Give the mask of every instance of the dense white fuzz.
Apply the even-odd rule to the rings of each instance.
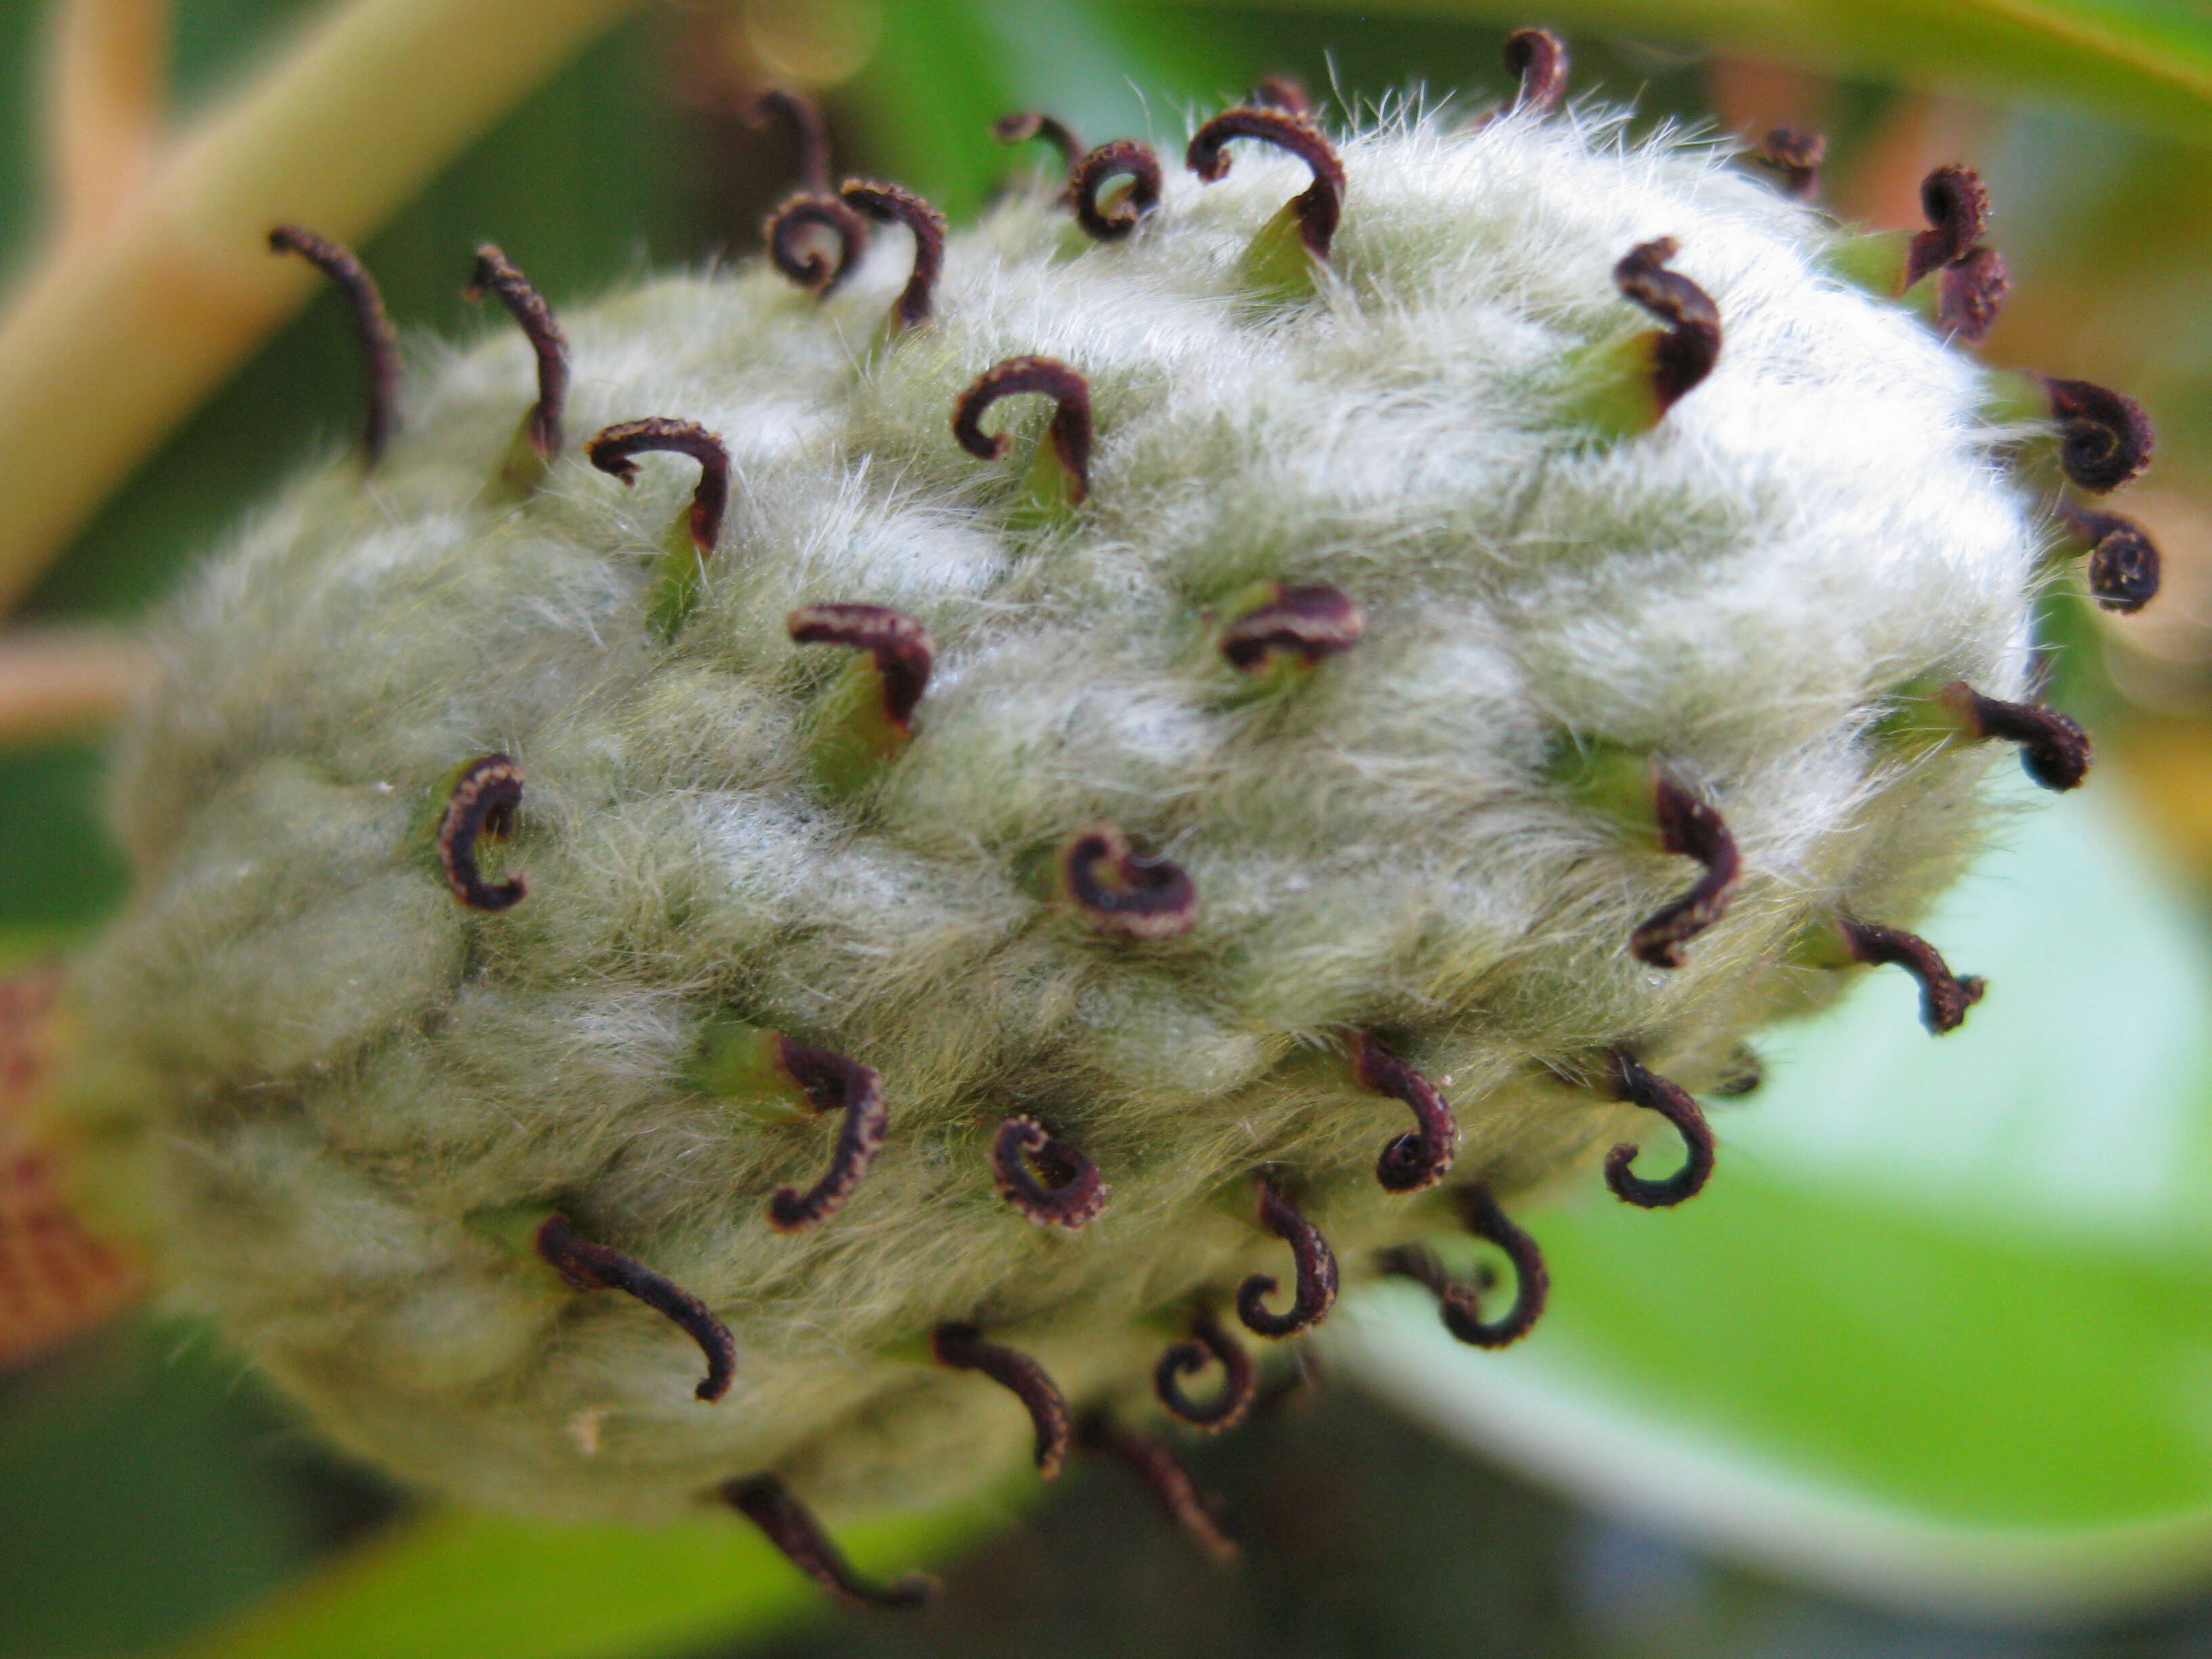
[[[88,1042],[75,1100],[86,1135],[137,1172],[180,1285],[353,1445],[424,1481],[532,1510],[653,1516],[756,1470],[835,1502],[921,1498],[1019,1462],[1031,1429],[1010,1394],[928,1358],[933,1327],[964,1322],[1040,1360],[1073,1402],[1136,1395],[1198,1297],[1221,1310],[1246,1273],[1289,1277],[1284,1244],[1255,1224],[1250,1177],[1264,1165],[1363,1277],[1376,1249],[1452,1223],[1451,1185],[1394,1198],[1373,1167],[1410,1112],[1352,1079],[1346,1034],[1370,1029],[1446,1089],[1464,1136],[1453,1176],[1525,1188],[1646,1117],[1560,1079],[1618,1044],[1692,1088],[1720,1078],[1745,1030],[1828,996],[1843,975],[1790,964],[1790,947],[1837,908],[1903,925],[1971,849],[1988,749],[1885,746],[1875,725],[1900,687],[1950,678],[2018,697],[2039,530],[1992,451],[1981,372],[1914,318],[1821,273],[1832,230],[1713,151],[1588,112],[1462,126],[1419,115],[1346,137],[1343,225],[1309,297],[1248,292],[1246,247],[1310,173],[1248,142],[1217,185],[1172,168],[1162,201],[1125,241],[1091,245],[1054,204],[1017,200],[952,241],[929,325],[883,329],[912,257],[898,231],[824,304],[761,269],[657,281],[561,320],[574,348],[568,448],[526,501],[496,482],[532,384],[528,346],[509,330],[418,365],[387,464],[365,484],[351,457],[301,477],[192,583],[162,633],[170,672],[125,740],[117,820],[141,872],[137,900],[76,981]],[[770,1228],[768,1195],[821,1176],[840,1127],[834,1113],[776,1123],[695,1081],[700,1034],[732,1016],[880,1072],[890,1134],[842,1210],[796,1234]],[[1733,906],[1664,972],[1630,957],[1631,930],[1698,876],[1560,785],[1551,768],[1578,743],[1649,753],[1726,818],[1745,867]],[[1578,422],[1577,362],[1652,325],[1613,284],[1621,256],[1662,236],[1722,318],[1718,368],[1648,432],[1605,443]],[[891,607],[928,630],[935,668],[902,753],[837,789],[813,765],[849,652],[793,644],[787,614],[825,601]],[[545,1205],[705,1300],[736,1336],[737,1381],[720,1404],[695,1402],[698,1349],[635,1300],[578,1291],[489,1235],[487,1212]],[[700,474],[690,459],[646,453],[627,489],[579,453],[590,432],[649,416],[698,422],[728,448],[732,501],[695,607],[670,639],[647,624],[658,560]],[[953,400],[993,363],[1050,356],[1087,379],[1097,434],[1083,506],[1037,508],[1024,480],[1048,404],[1011,398],[985,418],[1017,442],[988,464],[952,441]],[[1054,849],[1104,823],[1196,884],[1188,931],[1130,938],[1055,889]],[[1273,679],[1240,673],[1217,648],[1224,612],[1262,582],[1333,585],[1365,619],[1356,647]],[[430,837],[456,767],[506,753],[527,781],[514,835],[478,847],[487,879],[526,872],[527,898],[495,915],[453,902]],[[1027,1114],[1093,1159],[1112,1197],[1080,1231],[1037,1225],[998,1195],[988,1156],[995,1127]]]

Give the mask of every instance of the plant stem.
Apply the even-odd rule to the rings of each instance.
[[[154,168],[166,117],[169,15],[168,0],[76,0],[53,8],[43,107],[50,189],[51,230],[58,246],[68,246],[97,231],[134,197]]]

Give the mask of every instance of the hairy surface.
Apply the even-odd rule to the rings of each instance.
[[[1012,1395],[929,1358],[934,1327],[965,1323],[1040,1359],[1073,1402],[1136,1396],[1198,1299],[1223,1309],[1246,1273],[1291,1276],[1285,1246],[1257,1223],[1255,1174],[1288,1186],[1357,1279],[1375,1250],[1450,1224],[1449,1189],[1399,1198],[1376,1184],[1376,1154],[1412,1117],[1352,1075],[1346,1033],[1365,1029],[1444,1088],[1463,1132],[1455,1174],[1519,1191],[1648,1123],[1599,1085],[1590,1057],[1620,1044],[1692,1089],[1717,1080],[1744,1030],[1828,997],[1844,975],[1787,964],[1791,942],[1836,910],[1901,924],[1971,851],[1987,750],[1886,746],[1875,726],[1902,686],[1956,680],[2020,696],[2039,528],[1996,457],[1980,370],[1908,313],[1823,273],[1827,223],[1707,150],[1588,113],[1508,113],[1472,130],[1418,115],[1346,138],[1344,218],[1310,295],[1254,291],[1244,251],[1310,174],[1298,161],[1243,144],[1220,184],[1177,173],[1131,236],[1095,245],[1049,201],[1017,199],[949,244],[931,323],[884,330],[912,256],[897,230],[825,301],[758,267],[656,281],[562,319],[574,353],[568,429],[668,416],[718,434],[732,465],[728,520],[672,637],[647,625],[656,563],[699,474],[687,459],[646,454],[627,490],[571,447],[526,501],[495,483],[531,386],[528,343],[510,333],[417,363],[384,470],[338,460],[296,481],[198,576],[164,630],[168,675],[126,738],[117,819],[142,876],[137,901],[76,982],[88,1039],[74,1112],[157,1221],[177,1283],[359,1450],[470,1498],[540,1512],[654,1516],[763,1470],[834,1504],[926,1499],[1020,1462],[1032,1427]],[[701,1032],[732,1015],[880,1072],[890,1137],[842,1212],[801,1234],[770,1227],[769,1194],[817,1180],[839,1132],[835,1114],[769,1123],[691,1080]],[[1698,872],[1636,841],[1552,781],[1553,755],[1579,741],[1650,753],[1726,817],[1745,871],[1732,906],[1665,971],[1629,956],[1629,933]],[[1631,247],[1665,236],[1723,319],[1718,367],[1647,433],[1593,442],[1573,416],[1588,349],[1650,328],[1610,276]],[[824,788],[808,760],[847,651],[792,643],[786,613],[824,602],[888,606],[920,619],[936,652],[908,747],[854,788]],[[624,1296],[579,1293],[470,1219],[544,1205],[702,1298],[736,1336],[736,1381],[719,1404],[694,1401],[701,1356],[679,1329]],[[1051,405],[1013,398],[985,419],[1016,443],[988,463],[953,442],[953,400],[993,363],[1024,353],[1059,358],[1089,380],[1097,437],[1081,507],[1036,510],[1024,478]],[[1101,822],[1188,872],[1199,901],[1187,933],[1141,939],[1102,929],[1038,879],[1054,847]],[[1224,609],[1259,582],[1334,585],[1365,618],[1359,642],[1284,683],[1256,685],[1217,648]],[[527,898],[494,915],[454,902],[431,838],[454,769],[498,751],[526,779],[512,836],[478,847],[486,880],[526,872]],[[1079,1232],[1033,1224],[996,1192],[991,1136],[1024,1113],[1097,1163],[1111,1199]]]

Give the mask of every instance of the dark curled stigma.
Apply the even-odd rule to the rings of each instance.
[[[1922,1021],[1933,1035],[1944,1035],[1961,1025],[1970,1007],[1982,999],[1987,986],[1980,976],[1954,976],[1941,953],[1924,939],[1909,933],[1838,914],[1836,922],[1848,952],[1856,962],[1875,966],[1896,965],[1905,968],[1922,987]]]
[[[1615,1048],[1608,1055],[1614,1097],[1661,1115],[1675,1127],[1688,1153],[1682,1166],[1671,1176],[1655,1181],[1637,1176],[1631,1168],[1639,1148],[1626,1142],[1612,1147],[1603,1165],[1607,1186],[1623,1201],[1645,1208],[1670,1207],[1696,1195],[1707,1182],[1715,1164],[1715,1142],[1707,1122],[1694,1100],[1680,1086],[1649,1071],[1625,1049]]]
[[[2136,477],[2149,465],[2155,438],[2144,410],[2132,399],[2090,382],[2045,376],[2041,379],[2053,418],[2060,427],[2062,468],[2069,481],[2094,494],[2108,493]]]
[[[1050,1134],[1035,1118],[1016,1115],[1002,1121],[994,1134],[989,1157],[999,1192],[1018,1212],[1037,1224],[1078,1231],[1101,1214],[1111,1192],[1090,1159],[1075,1146]]]
[[[1218,641],[1223,656],[1235,667],[1248,673],[1259,672],[1276,651],[1291,652],[1310,665],[1351,648],[1364,635],[1364,619],[1356,605],[1336,586],[1321,584],[1282,588],[1274,600],[1247,612],[1224,628]]]
[[[1752,152],[1752,159],[1777,174],[1784,194],[1802,203],[1815,199],[1827,145],[1825,135],[1816,131],[1776,127]]]
[[[1705,866],[1705,874],[1681,896],[1659,909],[1632,931],[1630,953],[1650,965],[1671,969],[1683,965],[1683,945],[1721,919],[1741,879],[1741,865],[1737,848],[1721,815],[1662,770],[1656,781],[1655,809],[1662,849],[1668,854],[1688,857]]]
[[[912,328],[927,322],[932,314],[934,289],[942,271],[945,236],[945,216],[919,196],[895,185],[868,181],[848,181],[840,191],[845,202],[872,218],[903,223],[913,234],[915,252],[910,276],[895,304],[893,314],[901,328]]]
[[[1086,1416],[1079,1430],[1078,1443],[1083,1449],[1113,1457],[1139,1479],[1164,1514],[1216,1562],[1225,1564],[1237,1559],[1240,1550],[1212,1507],[1200,1495],[1189,1476],[1164,1444],[1131,1434],[1117,1427],[1101,1412]]]
[[[367,407],[362,439],[363,460],[373,469],[380,459],[397,423],[398,352],[396,336],[374,278],[350,250],[299,226],[286,224],[270,230],[267,241],[273,252],[296,254],[308,261],[338,287],[350,313],[367,372]]]
[[[1168,860],[1137,854],[1115,826],[1100,825],[1078,833],[1065,844],[1060,854],[1061,874],[1069,897],[1091,921],[1108,931],[1136,939],[1158,939],[1186,933],[1194,923],[1197,902],[1194,883],[1181,867]]]
[[[1264,1299],[1279,1287],[1276,1278],[1254,1273],[1241,1284],[1235,1299],[1239,1319],[1254,1334],[1272,1338],[1289,1337],[1317,1325],[1328,1314],[1337,1294],[1339,1274],[1335,1255],[1322,1233],[1270,1182],[1259,1182],[1259,1218],[1262,1226],[1290,1245],[1296,1273],[1291,1307],[1279,1316],[1267,1310]]]
[[[566,1219],[556,1213],[540,1224],[534,1235],[534,1249],[571,1288],[581,1291],[613,1289],[629,1295],[671,1320],[696,1343],[708,1361],[708,1374],[696,1386],[694,1395],[702,1401],[717,1401],[727,1393],[734,1370],[735,1346],[728,1329],[699,1299],[621,1251],[585,1239],[576,1234]]]
[[[1083,155],[1071,171],[1069,191],[1077,222],[1086,233],[1099,241],[1114,241],[1128,236],[1144,215],[1154,210],[1160,198],[1164,175],[1155,151],[1142,142],[1125,138],[1107,142]],[[1101,207],[1100,194],[1109,179],[1126,176],[1130,181],[1125,194],[1109,210]]]
[[[451,890],[460,902],[472,909],[493,913],[510,908],[526,896],[526,878],[518,873],[496,884],[483,881],[477,855],[480,840],[503,838],[511,832],[524,787],[520,769],[507,755],[494,752],[476,758],[463,769],[441,813],[434,836],[437,854]]]
[[[1022,111],[1000,117],[993,125],[993,134],[1000,143],[1011,145],[1041,138],[1058,153],[1064,169],[1072,173],[1084,149],[1078,137],[1068,125],[1044,112]]]
[[[828,1170],[803,1194],[791,1187],[781,1188],[772,1197],[768,1209],[770,1224],[778,1232],[794,1232],[828,1219],[845,1203],[882,1148],[890,1124],[879,1074],[841,1054],[779,1036],[779,1054],[783,1066],[801,1086],[817,1111],[840,1110],[843,1115]]]
[[[1435,1085],[1364,1031],[1353,1034],[1352,1059],[1356,1076],[1364,1086],[1401,1101],[1413,1110],[1418,1127],[1386,1143],[1376,1165],[1376,1180],[1386,1190],[1401,1194],[1422,1190],[1441,1180],[1457,1155],[1461,1133],[1455,1117]]]
[[[792,129],[796,147],[799,174],[805,190],[825,195],[830,189],[831,167],[828,131],[818,108],[811,100],[788,88],[775,88],[760,92],[744,113],[746,124],[757,129],[764,128],[772,118],[781,118]]]
[[[529,415],[529,440],[538,454],[550,460],[562,447],[562,424],[569,379],[566,340],[545,300],[495,246],[487,243],[478,248],[471,283],[464,291],[465,297],[478,301],[488,292],[496,295],[524,332],[536,356],[538,397]]]
[[[1224,112],[1202,125],[1189,143],[1186,165],[1205,182],[1215,182],[1226,176],[1231,163],[1225,146],[1236,138],[1255,138],[1286,150],[1308,164],[1315,182],[1291,204],[1304,245],[1316,258],[1326,260],[1340,220],[1346,185],[1342,165],[1327,138],[1305,118],[1276,109],[1246,106]]]
[[[837,1599],[853,1604],[880,1608],[915,1608],[927,1603],[939,1593],[939,1582],[927,1574],[908,1574],[886,1587],[860,1577],[812,1516],[774,1475],[763,1474],[732,1480],[719,1489],[723,1500],[750,1520],[795,1566]]]
[[[1908,246],[1904,283],[1909,289],[1928,275],[1963,258],[1981,242],[1988,225],[1988,194],[1975,170],[1959,164],[1946,164],[1929,172],[1920,186],[1921,203],[1929,228],[1915,234]]]
[[[1532,27],[1517,30],[1507,37],[1503,52],[1505,69],[1518,78],[1519,84],[1512,106],[1516,111],[1542,116],[1556,110],[1564,100],[1568,84],[1569,58],[1562,41],[1548,29]]]
[[[1025,355],[1005,360],[985,371],[958,398],[952,419],[953,434],[963,448],[980,459],[992,460],[1003,457],[1011,441],[1006,434],[985,434],[979,424],[983,413],[1005,397],[1030,393],[1050,397],[1057,404],[1048,434],[1060,463],[1070,477],[1070,501],[1080,503],[1087,493],[1089,460],[1093,434],[1089,387],[1082,374],[1055,358]]]
[[[1261,78],[1253,88],[1250,102],[1255,105],[1279,110],[1300,120],[1311,121],[1315,113],[1315,104],[1304,83],[1296,77],[1283,74],[1273,74]]]
[[[901,730],[910,730],[914,712],[927,685],[933,662],[933,642],[920,621],[904,612],[872,605],[829,603],[798,607],[787,615],[787,632],[795,643],[831,643],[871,653],[884,688],[885,716]]]
[[[2069,503],[2061,503],[2057,514],[2069,533],[2090,549],[2087,574],[2090,592],[2102,608],[2124,614],[2141,611],[2159,592],[2161,567],[2160,551],[2144,528],[2131,519]]]
[[[1486,1185],[1477,1183],[1459,1189],[1456,1198],[1468,1231],[1498,1247],[1513,1264],[1516,1286],[1513,1305],[1504,1317],[1486,1322],[1480,1316],[1480,1298],[1487,1286],[1455,1281],[1431,1251],[1417,1246],[1401,1246],[1382,1252],[1377,1264],[1382,1272],[1416,1280],[1437,1297],[1441,1321],[1457,1341],[1485,1348],[1503,1348],[1527,1335],[1540,1318],[1548,1297],[1548,1273],[1536,1241],[1507,1218]]]
[[[1978,247],[1937,274],[1937,324],[1964,343],[1977,344],[1984,340],[1993,327],[2012,287],[2008,270],[2002,258],[1991,248]]]
[[[650,417],[610,426],[586,442],[586,453],[592,465],[629,486],[635,483],[638,471],[632,457],[645,452],[670,452],[684,454],[697,461],[702,472],[690,508],[690,532],[695,546],[702,555],[711,553],[717,544],[728,498],[729,462],[726,450],[719,437],[694,422],[664,417]]]
[[[1635,247],[1614,266],[1613,279],[1620,292],[1666,325],[1656,342],[1653,392],[1662,416],[1711,372],[1721,351],[1722,331],[1715,303],[1697,283],[1665,268],[1680,250],[1675,238],[1662,237]]]
[[[1963,681],[1951,683],[1939,694],[1977,738],[2005,741],[2020,744],[2022,766],[2031,778],[2045,788],[2062,792],[2075,788],[2085,780],[2092,758],[2092,744],[2083,727],[2066,715],[2045,706],[2004,702],[1981,695]]]
[[[1711,1086],[1711,1093],[1723,1098],[1741,1098],[1754,1094],[1763,1086],[1765,1079],[1765,1064],[1758,1052],[1747,1045],[1740,1045],[1730,1055],[1719,1080]]]
[[[763,234],[770,259],[779,272],[801,288],[825,299],[851,272],[867,247],[867,224],[858,210],[834,194],[808,192],[794,195],[778,206],[764,222]],[[808,234],[824,231],[836,242],[835,256],[825,253]]]
[[[1042,1479],[1055,1479],[1064,1464],[1072,1437],[1071,1421],[1064,1395],[1036,1360],[1012,1348],[984,1340],[975,1326],[948,1322],[936,1327],[932,1338],[933,1354],[939,1363],[953,1369],[977,1371],[1015,1394],[1029,1413],[1033,1426],[1035,1464]]]
[[[1155,1393],[1164,1407],[1182,1421],[1209,1432],[1224,1431],[1241,1420],[1253,1403],[1256,1388],[1255,1368],[1243,1346],[1209,1313],[1200,1310],[1189,1319],[1189,1339],[1172,1343],[1163,1353],[1154,1370]],[[1218,1364],[1223,1376],[1219,1395],[1209,1405],[1193,1401],[1182,1389],[1182,1379],[1202,1371],[1210,1364]]]

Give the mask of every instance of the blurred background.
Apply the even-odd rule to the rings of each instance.
[[[0,1659],[130,1654],[565,1659],[726,1656],[1121,1655],[2036,1659],[2212,1655],[2212,7],[2194,0],[1571,0],[1550,7],[1442,0],[1261,5],[1179,0],[0,0],[0,598],[20,593],[0,659],[0,961],[33,963],[97,924],[126,880],[99,826],[100,727],[136,673],[127,627],[276,477],[356,429],[360,373],[347,318],[329,295],[191,264],[229,216],[265,226],[273,200],[327,203],[319,225],[357,241],[405,331],[453,337],[506,325],[460,298],[476,244],[497,240],[560,307],[576,307],[651,268],[745,256],[795,167],[789,135],[741,118],[761,86],[803,86],[825,106],[841,170],[905,182],[959,217],[1044,160],[992,142],[991,120],[1021,107],[1179,152],[1188,121],[1285,72],[1321,94],[1328,119],[1417,88],[1476,107],[1511,90],[1498,51],[1510,27],[1544,22],[1568,38],[1576,94],[1633,100],[1640,117],[1756,137],[1781,124],[1827,133],[1825,200],[1841,218],[1907,228],[1927,169],[1963,159],[1989,181],[2015,292],[1984,356],[2128,390],[2158,422],[2159,464],[2118,502],[2164,549],[2165,590],[2141,616],[2099,612],[2069,573],[2045,603],[2054,700],[2096,735],[2096,787],[2036,805],[1925,930],[1994,990],[1963,1032],[1931,1047],[1900,976],[1873,977],[1838,1014],[1765,1044],[1771,1082],[1720,1120],[1728,1176],[1682,1212],[1627,1215],[1600,1194],[1539,1218],[1556,1295],[1537,1336],[1505,1356],[1456,1349],[1421,1301],[1382,1291],[1349,1309],[1304,1386],[1236,1437],[1184,1448],[1197,1480],[1238,1519],[1247,1559],[1225,1573],[1197,1554],[1109,1468],[946,1515],[882,1517],[849,1534],[865,1566],[932,1562],[950,1581],[939,1607],[910,1620],[838,1616],[732,1523],[650,1534],[551,1530],[431,1508],[334,1457],[208,1333],[143,1310],[68,1329],[0,1369]],[[371,76],[352,118],[313,75]],[[365,30],[315,70],[316,30]],[[410,40],[419,74],[373,69]],[[171,151],[176,133],[241,137]]]

